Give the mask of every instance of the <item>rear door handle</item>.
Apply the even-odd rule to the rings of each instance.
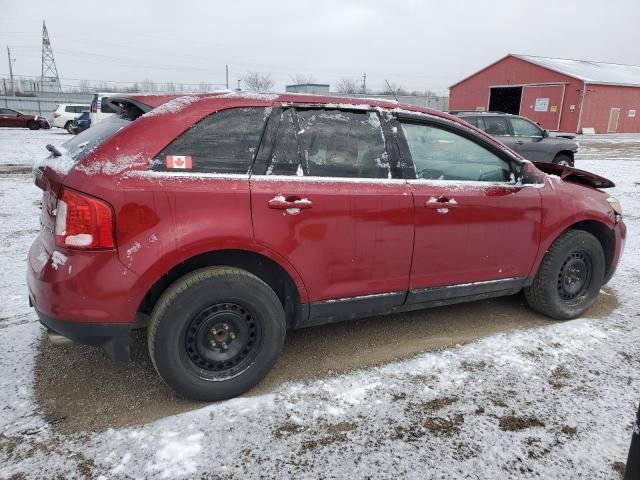
[[[446,197],[440,197],[438,198],[434,197],[430,197],[425,203],[425,207],[429,209],[445,209],[458,207],[458,204],[456,200],[452,198],[450,199]]]
[[[272,209],[278,209],[282,210],[291,209],[300,209],[300,210],[312,208],[313,204],[310,200],[306,198],[302,198],[295,196],[290,196],[286,197],[282,195],[278,195],[268,201],[268,207]]]

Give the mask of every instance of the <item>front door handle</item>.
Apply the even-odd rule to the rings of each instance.
[[[297,196],[288,196],[278,195],[268,201],[268,207],[272,209],[281,209],[279,210],[296,209],[303,210],[312,208],[313,204],[309,199],[305,198],[301,198]]]
[[[521,140],[518,140],[516,143],[516,145],[522,145],[525,143]]]

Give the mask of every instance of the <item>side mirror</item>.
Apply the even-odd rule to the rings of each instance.
[[[549,136],[549,134],[547,130],[545,128],[542,132],[542,137],[544,138],[548,138]]]
[[[525,161],[520,164],[517,181],[524,185],[530,185],[544,183],[544,181],[540,173],[531,162]]]

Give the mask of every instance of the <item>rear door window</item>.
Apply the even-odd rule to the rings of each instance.
[[[298,109],[296,117],[291,110],[285,112],[281,122],[268,174],[299,175],[319,177],[366,178],[389,178],[389,165],[384,138],[379,118],[376,112],[366,111],[345,111],[329,109]]]
[[[484,122],[484,131],[490,135],[499,136],[505,136],[510,135],[510,130],[506,118],[502,117],[492,116],[486,116],[483,118]]]
[[[247,174],[260,141],[266,117],[266,108],[237,108],[217,112],[205,118],[178,137],[157,156],[151,166],[152,170],[175,170],[166,167],[171,164],[168,158],[176,156],[183,157],[191,157],[191,168],[186,171],[226,174]]]

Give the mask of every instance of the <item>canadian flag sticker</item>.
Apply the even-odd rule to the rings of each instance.
[[[170,169],[192,169],[192,157],[188,155],[183,156],[171,155],[166,155],[166,167]]]

